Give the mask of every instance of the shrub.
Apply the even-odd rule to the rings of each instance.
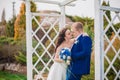
[[[26,42],[24,40],[20,41],[14,41],[14,39],[12,38],[7,37],[3,36],[1,36],[0,39],[0,63],[11,62],[16,62],[15,57],[14,56],[18,54],[19,50],[20,51],[24,53],[26,52],[26,47],[24,46],[26,46],[24,42]]]
[[[24,65],[26,65],[26,55],[24,53],[20,52],[17,52],[20,54],[16,55],[15,56],[16,61]]]

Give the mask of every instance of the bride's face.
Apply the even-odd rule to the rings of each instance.
[[[66,29],[65,35],[65,39],[71,39],[72,37],[71,31],[68,29],[67,31]]]

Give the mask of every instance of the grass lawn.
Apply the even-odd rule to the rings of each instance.
[[[14,72],[14,74],[10,72],[5,72],[7,71],[3,72],[5,71],[0,71],[0,80],[27,80],[27,77],[25,75],[21,74],[15,74]]]

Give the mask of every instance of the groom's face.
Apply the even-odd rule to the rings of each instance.
[[[75,39],[80,33],[79,32],[79,30],[77,30],[75,26],[72,26],[71,29],[72,34]]]

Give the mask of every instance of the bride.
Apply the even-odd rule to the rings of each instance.
[[[70,30],[67,28],[63,28],[59,33],[56,46],[55,51],[54,63],[53,64],[50,69],[47,80],[66,80],[66,73],[67,65],[63,60],[59,58],[59,54],[60,52],[63,48],[67,48],[71,49],[72,45],[73,45],[74,41],[72,38],[71,40],[72,36]]]

